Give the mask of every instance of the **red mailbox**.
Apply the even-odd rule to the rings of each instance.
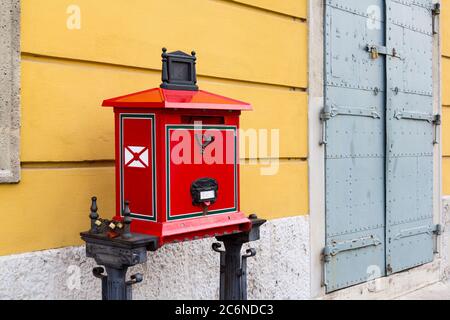
[[[160,87],[103,101],[103,106],[114,107],[115,119],[116,167],[116,221],[122,219],[125,202],[129,202],[132,220],[131,228],[133,232],[158,236],[161,244],[229,234],[246,231],[251,228],[251,221],[240,211],[239,198],[239,150],[238,141],[239,117],[242,110],[251,110],[251,104],[200,90],[196,84],[196,61],[195,52],[189,55],[179,51],[170,53],[163,49],[162,83]]]

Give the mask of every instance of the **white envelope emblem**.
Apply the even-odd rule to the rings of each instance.
[[[124,151],[125,151],[125,167],[147,168],[149,164],[149,151],[147,147],[137,146],[126,146]]]

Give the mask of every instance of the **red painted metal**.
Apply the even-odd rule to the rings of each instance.
[[[250,110],[252,109],[250,104],[237,100],[200,90],[195,91],[170,90],[158,88],[151,89],[127,95],[105,100],[102,105],[105,106],[119,107],[156,108],[189,109],[222,110]]]
[[[239,117],[242,110],[251,110],[250,104],[203,91],[179,91],[156,88],[154,89],[103,101],[103,106],[113,106],[115,111],[116,157],[116,220],[122,219],[121,214],[125,200],[129,201],[133,220],[132,231],[156,236],[160,238],[160,245],[171,242],[183,241],[247,231],[251,228],[251,221],[240,211],[239,196],[239,148],[238,141]],[[209,205],[205,216],[202,206],[194,205],[190,190],[191,184],[198,179],[207,177],[215,179],[219,186],[216,202]],[[212,141],[202,147],[203,139],[212,137]]]

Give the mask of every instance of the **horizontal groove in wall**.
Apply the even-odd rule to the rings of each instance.
[[[281,12],[280,11],[272,10],[268,8],[265,8],[250,4],[244,3],[238,1],[232,0],[217,0],[215,1],[220,1],[229,3],[229,4],[243,7],[247,7],[252,9],[261,11],[277,16],[288,18],[292,20],[302,22],[302,23],[307,22],[307,18],[299,16]],[[283,0],[275,0],[278,1],[285,1]]]
[[[277,161],[286,163],[287,162],[291,162],[289,163],[296,162],[306,162],[309,160],[306,158],[301,158],[291,157],[289,158],[245,158],[246,159],[242,158],[240,160],[242,165],[243,163],[250,161],[256,161],[260,163],[270,161]]]
[[[87,168],[115,167],[115,160],[96,160],[95,161],[65,162],[23,162],[20,167],[25,170],[32,169],[64,169]],[[260,159],[240,159],[241,165],[245,165],[249,162],[255,161],[255,164],[259,164],[263,165],[268,162],[273,162],[277,160],[281,163],[293,163],[297,162],[300,163],[307,162],[307,158],[282,158],[278,159],[274,158],[262,158]]]
[[[63,57],[44,55],[36,54],[28,52],[21,52],[22,60],[40,62],[45,62],[46,60],[50,63],[77,64],[89,65],[99,67],[105,67],[118,68],[129,71],[146,72],[154,72],[161,73],[160,69],[143,68],[143,67],[123,65],[98,61],[93,61]],[[226,78],[198,74],[199,79],[211,80],[225,82],[236,84],[245,84],[254,86],[276,88],[293,91],[306,92],[308,88],[296,87],[292,87],[287,85],[268,83],[238,79]]]
[[[96,161],[64,162],[25,162],[21,163],[21,168],[25,170],[30,169],[63,169],[84,168],[92,168],[107,167],[111,167],[115,166],[115,160],[97,160]]]

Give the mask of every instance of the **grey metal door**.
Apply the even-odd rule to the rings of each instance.
[[[384,6],[384,0],[327,0],[325,8],[325,45],[326,49],[325,64],[325,104],[323,119],[326,126],[325,138],[326,142],[326,224],[325,281],[328,292],[363,282],[375,272],[377,277],[385,274],[385,108],[385,59],[371,59],[366,47],[368,44],[382,46],[385,42]]]
[[[324,143],[326,147],[326,247],[324,251],[324,280],[328,292],[360,283],[433,260],[432,226],[433,192],[433,126],[435,118],[432,113],[432,0],[325,0],[325,105],[322,117],[324,124]]]
[[[433,156],[436,118],[433,114],[433,1],[429,0],[387,0],[386,20],[387,26],[387,40],[386,47],[388,52],[396,52],[396,56],[387,56],[387,110],[386,114],[387,126],[386,196],[386,247],[387,273],[390,274],[433,261],[433,233],[437,230],[433,224]]]

